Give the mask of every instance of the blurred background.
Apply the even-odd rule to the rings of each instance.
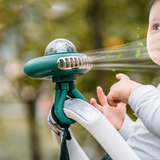
[[[0,160],[58,160],[60,152],[59,148],[52,136],[49,128],[47,124],[47,118],[48,112],[54,102],[54,91],[55,85],[50,81],[45,81],[32,79],[26,76],[23,71],[24,64],[31,59],[45,55],[44,51],[49,42],[58,38],[64,38],[70,40],[76,47],[78,52],[84,53],[88,51],[114,47],[123,44],[127,44],[136,40],[138,34],[140,39],[146,38],[148,25],[148,21],[150,6],[150,1],[138,0],[80,0],[78,1],[70,0],[0,0]],[[101,85],[107,95],[110,86],[116,82],[115,74],[121,72],[126,73],[134,80],[144,84],[150,84],[157,85],[160,78],[157,71],[148,72],[145,69],[143,72],[133,71],[119,71],[94,69],[85,75],[78,77],[75,83],[77,88],[86,98],[89,101],[92,96],[96,98],[96,86]],[[88,155],[93,160],[97,160],[101,158],[105,152],[92,136],[77,123],[72,126],[73,132],[78,141]],[[127,105],[127,112],[133,120],[137,120],[132,111]]]

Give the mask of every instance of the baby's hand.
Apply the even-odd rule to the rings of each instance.
[[[91,98],[90,103],[92,105],[100,111],[111,123],[117,130],[121,130],[120,129],[123,123],[126,111],[126,105],[123,103],[119,103],[117,107],[113,107],[109,106],[107,102],[107,98],[103,91],[101,87],[97,87],[97,95],[99,100],[101,104],[102,105],[97,104],[97,101],[93,98]]]
[[[118,103],[123,102],[123,103],[128,104],[128,100],[130,95],[137,89],[143,86],[143,85],[138,83],[131,80],[130,79],[127,75],[123,74],[118,74],[117,73],[116,78],[120,80],[120,81],[114,84],[111,88],[109,93],[107,97],[108,104],[112,106],[115,106],[116,107]]]

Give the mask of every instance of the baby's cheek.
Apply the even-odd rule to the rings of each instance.
[[[160,65],[160,51],[157,47],[157,42],[153,40],[156,38],[153,38],[149,37],[151,38],[147,39],[147,47],[148,53],[150,57],[152,60],[153,61],[157,64]]]
[[[153,61],[157,64],[160,65],[160,51],[151,49],[149,52],[149,55],[152,60]]]

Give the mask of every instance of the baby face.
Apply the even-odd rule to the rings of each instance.
[[[151,10],[149,20],[149,25],[147,39],[147,47],[149,55],[154,62],[160,65],[160,1],[158,1],[154,3]]]

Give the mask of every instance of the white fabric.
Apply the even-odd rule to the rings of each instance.
[[[141,160],[160,160],[160,91],[158,90],[160,87],[156,88],[154,86],[150,85],[146,85],[142,87],[133,92],[129,98],[129,104],[135,113],[135,114],[138,118],[136,122],[132,121],[127,114],[126,114],[124,122],[119,132],[129,145],[131,147]]]

